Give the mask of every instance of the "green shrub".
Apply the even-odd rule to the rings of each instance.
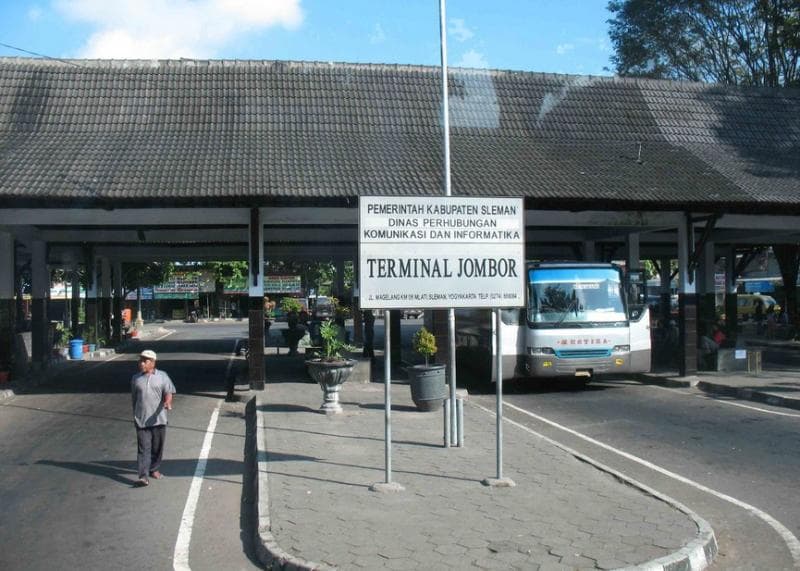
[[[415,334],[413,338],[413,350],[424,357],[426,366],[428,366],[429,361],[429,357],[433,356],[437,351],[435,336],[423,326]]]
[[[332,361],[344,359],[341,353],[344,350],[355,350],[353,347],[344,342],[344,331],[336,324],[332,321],[328,320],[323,323],[320,328],[320,335],[322,339],[323,356],[324,360]]]
[[[303,306],[301,302],[295,298],[291,297],[282,297],[280,304],[281,309],[287,314],[293,312],[299,313],[303,308]]]

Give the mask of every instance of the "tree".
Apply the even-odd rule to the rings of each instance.
[[[146,263],[126,263],[124,269],[122,283],[125,294],[138,288],[158,285],[164,282],[170,278],[174,270],[174,264],[170,262],[150,262]]]
[[[712,82],[732,85],[779,86],[800,86],[800,0],[611,0],[607,7],[614,17],[609,20],[610,28],[609,34],[615,51],[612,60],[619,75]]]
[[[800,0],[611,0],[607,6],[612,15],[609,34],[615,50],[612,60],[619,75],[713,82],[722,84],[779,87],[800,87]],[[794,323],[799,323],[796,287],[800,254],[800,244],[772,246],[779,263],[787,297],[787,309]]]

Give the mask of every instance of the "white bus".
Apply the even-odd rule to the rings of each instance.
[[[567,377],[587,381],[599,374],[649,372],[651,359],[650,318],[646,305],[637,305],[643,296],[641,291],[632,292],[619,267],[612,264],[566,263],[529,263],[526,269],[527,296],[525,309],[502,310],[501,315],[501,331],[504,379],[519,377]],[[466,310],[457,312],[457,353],[459,371],[479,371],[494,381],[496,352],[493,320],[488,310]],[[641,284],[640,275],[634,275]]]

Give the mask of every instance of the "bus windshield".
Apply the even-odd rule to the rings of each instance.
[[[533,268],[529,270],[529,295],[528,320],[532,325],[542,327],[563,327],[623,325],[627,318],[623,304],[621,274],[616,268]]]

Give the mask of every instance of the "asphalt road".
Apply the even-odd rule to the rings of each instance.
[[[797,493],[797,479],[800,472],[800,415],[795,411],[736,401],[710,398],[695,390],[665,389],[618,379],[607,379],[590,385],[587,390],[565,390],[555,382],[515,382],[509,385],[505,400],[505,417],[588,455],[680,501],[709,521],[716,533],[720,551],[714,569],[790,569],[796,566],[783,537],[752,512],[657,470],[656,466],[759,509],[773,517],[796,537],[800,536],[800,498]],[[494,410],[494,395],[471,395],[472,401]],[[627,453],[652,464],[648,466],[618,452]],[[744,408],[733,404],[743,404],[760,409]],[[596,442],[607,445],[615,450],[603,447]]]
[[[218,418],[196,504],[190,535],[184,541],[188,550],[188,569],[256,569],[250,543],[249,497],[243,484],[245,427],[243,402],[223,403],[226,373],[235,374],[236,367],[228,367],[236,335],[242,334],[243,325],[229,326],[168,325],[177,329],[175,334],[141,345],[159,352],[158,366],[170,374],[178,390],[170,417],[163,466],[165,478],[145,488],[131,487],[136,477],[136,444],[128,382],[136,367],[136,353],[124,354],[106,363],[73,363],[34,394],[19,395],[0,406],[0,457],[0,570],[74,569],[173,569],[183,515],[212,413],[219,407]]]
[[[188,546],[188,569],[254,569],[247,488],[243,482],[244,402],[223,403],[226,374],[235,374],[243,359],[231,359],[235,339],[246,334],[246,322],[221,324],[167,324],[177,332],[162,339],[142,343],[160,354],[159,366],[171,375],[179,391],[170,420],[163,470],[167,477],[140,490],[131,486],[135,478],[135,436],[130,416],[129,377],[135,369],[136,353],[124,354],[107,363],[74,363],[36,393],[17,396],[0,406],[0,465],[0,569],[107,568],[173,568],[182,520],[209,422],[216,408],[219,415],[199,493]],[[790,569],[795,565],[784,538],[752,511],[718,497],[722,494],[752,506],[776,519],[794,536],[800,536],[800,498],[796,493],[800,462],[800,413],[769,407],[710,398],[692,390],[663,389],[614,378],[596,382],[586,390],[564,389],[557,383],[515,382],[506,387],[506,418],[590,456],[686,504],[713,525],[720,547],[715,569]],[[472,394],[471,403],[494,408],[493,394]],[[415,320],[403,321],[404,338],[420,325]],[[702,489],[673,477],[665,470],[708,488]],[[246,397],[245,387],[240,385],[238,396]],[[522,430],[510,424],[505,430]]]

